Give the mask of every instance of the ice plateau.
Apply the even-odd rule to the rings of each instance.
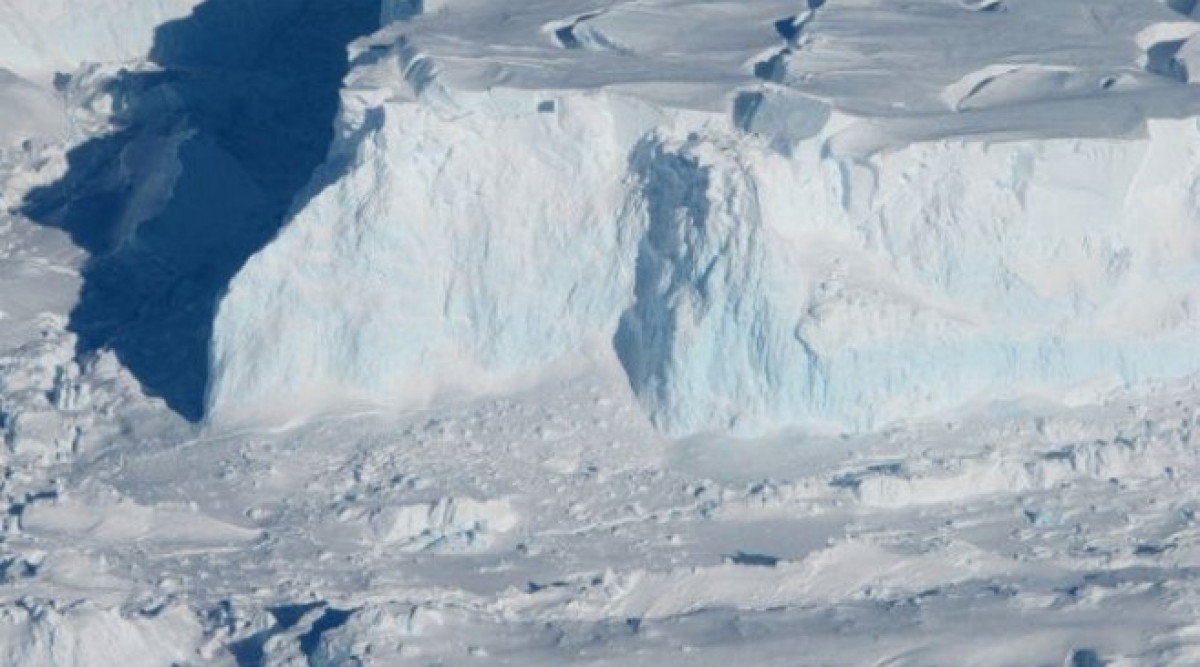
[[[1200,228],[1196,226],[1200,95],[1183,83],[1190,18],[1162,3],[1018,0],[981,7],[942,0],[898,4],[852,0],[800,3],[771,0],[729,3],[464,1],[439,3],[386,2],[384,30],[355,44],[330,159],[286,227],[234,277],[215,318],[207,408],[213,421],[278,420],[364,403],[419,404],[447,395],[525,382],[572,359],[601,364],[611,349],[652,421],[674,436],[713,430],[758,433],[793,427],[861,432],[968,403],[1035,394],[1068,398],[1200,371]]]

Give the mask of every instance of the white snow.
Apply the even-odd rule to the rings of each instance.
[[[63,136],[66,131],[66,120],[62,106],[50,93],[0,67],[0,113],[6,120],[0,131],[0,145],[14,145],[31,138],[54,138]]]
[[[55,73],[70,73],[85,63],[124,61],[142,58],[149,54],[157,27],[171,20],[186,16],[203,0],[105,0],[101,2],[79,2],[75,0],[7,0],[0,4],[0,64],[18,75],[41,82],[49,82]]]

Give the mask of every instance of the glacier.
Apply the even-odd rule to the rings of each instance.
[[[1200,557],[1200,386],[1196,385],[1197,153],[1200,149],[1200,14],[1188,0],[0,0],[0,665],[703,664],[881,664],[1200,665],[1195,576]]]
[[[755,434],[790,428],[860,432],[970,404],[1034,395],[1074,400],[1121,386],[1185,377],[1200,370],[1200,234],[1196,225],[1200,95],[1149,68],[1129,34],[1155,34],[1187,20],[1160,3],[1114,2],[1105,19],[1130,24],[1122,34],[1067,36],[1101,40],[1063,61],[1060,30],[1050,21],[1033,29],[1009,14],[926,0],[907,13],[867,2],[831,2],[786,19],[791,3],[763,1],[742,7],[737,25],[720,23],[732,6],[614,3],[594,14],[582,3],[463,3],[385,5],[389,26],[354,46],[333,148],[304,206],[232,281],[214,323],[207,411],[213,422],[288,419],[365,404],[411,405],[532,381],[564,362],[600,364],[615,355],[652,422],[673,436],[715,431]],[[960,49],[963,58],[904,79],[896,62],[884,92],[871,88],[883,56],[859,43],[852,54],[838,31],[853,21],[905,21],[909,50]],[[946,13],[976,12],[948,47],[927,38],[945,25]],[[463,20],[491,12],[507,21],[505,33],[477,41],[486,20]],[[1015,43],[1030,61],[994,66]],[[1043,11],[1076,12],[1082,4],[1062,0]],[[654,80],[665,71],[680,74],[668,85]],[[900,102],[880,109],[892,88]]]

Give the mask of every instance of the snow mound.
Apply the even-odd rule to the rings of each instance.
[[[241,528],[200,515],[185,508],[159,507],[147,507],[127,502],[114,503],[95,498],[83,499],[64,498],[51,502],[31,503],[20,516],[22,529],[49,534],[73,534],[80,544],[104,544],[151,539],[180,544],[233,544],[250,542],[259,536],[259,532]]]
[[[1187,115],[1200,106],[1195,90],[1147,71],[1138,54],[1180,17],[1158,3],[1125,2],[1109,19],[1122,29],[1079,42],[1076,1],[976,6],[923,2],[923,14],[898,14],[883,3],[825,3],[791,19],[776,1],[679,6],[665,1],[592,7],[464,3],[417,16],[414,10],[357,47],[329,167],[287,227],[234,278],[215,321],[208,412],[216,422],[285,419],[358,404],[411,405],[528,382],[600,345],[614,351],[651,420],[673,435],[723,429],[752,434],[792,427],[865,431],[961,405],[1038,391],[1096,392],[1200,371],[1196,283],[1200,246],[1194,219],[1200,129]],[[866,86],[876,73],[913,64],[883,62],[864,42],[895,32],[846,28],[849,20],[881,25],[905,21],[903,54],[924,63],[905,88]],[[505,30],[485,36],[473,33],[495,12],[505,12]],[[951,40],[969,57],[948,60],[944,36],[953,24],[965,31]],[[1028,27],[1033,14],[1067,21]],[[671,81],[648,87],[648,73]]]
[[[636,570],[595,575],[533,591],[514,592],[502,600],[503,608],[511,613],[594,621],[608,618],[659,619],[681,616],[715,608],[756,610],[841,601],[863,595],[864,591],[918,591],[935,585],[965,581],[985,574],[1011,570],[1013,566],[969,543],[958,541],[929,544],[922,553],[896,553],[878,545],[847,539],[814,551],[798,562],[777,561],[749,562],[745,558],[707,567],[691,567],[656,572]]]

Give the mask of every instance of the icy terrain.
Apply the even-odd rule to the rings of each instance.
[[[1200,387],[1200,173],[1200,11],[1188,0],[425,0],[0,0],[0,665],[731,665],[1200,665]]]

